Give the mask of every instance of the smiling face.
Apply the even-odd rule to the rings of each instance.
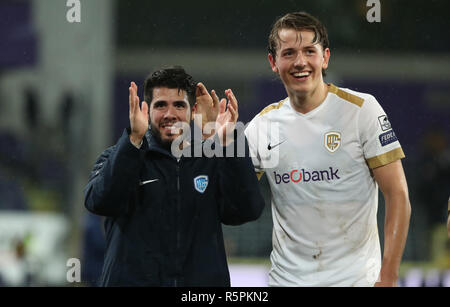
[[[319,42],[314,42],[315,35],[313,31],[305,30],[299,31],[292,29],[281,29],[278,34],[279,36],[278,47],[276,53],[276,58],[269,54],[269,61],[273,71],[279,75],[289,95],[292,96],[304,97],[312,94],[324,83],[322,73],[322,69],[327,69],[330,56],[330,52],[329,48],[323,49]]]
[[[163,146],[167,146],[171,144],[174,139],[182,133],[173,131],[175,122],[185,123],[189,124],[190,118],[190,108],[188,98],[186,91],[173,88],[157,87],[153,89],[153,98],[150,105],[150,115],[151,131],[159,140]]]

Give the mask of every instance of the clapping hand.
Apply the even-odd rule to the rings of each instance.
[[[226,99],[224,98],[220,101],[219,106],[219,113],[216,120],[216,133],[217,133],[222,146],[228,146],[233,140],[234,131],[238,117],[238,103],[231,89],[229,89],[224,92],[228,99],[228,105]]]
[[[204,138],[207,138],[214,134],[214,129],[215,125],[212,126],[212,131],[205,131],[210,129],[205,129],[206,123],[215,123],[217,116],[219,112],[219,99],[215,91],[211,90],[211,96],[203,83],[198,83],[196,91],[196,101],[193,110],[193,118],[195,122],[198,126],[202,128],[202,133]]]
[[[148,129],[149,121],[149,107],[146,101],[142,101],[142,107],[139,106],[139,98],[137,95],[137,85],[132,81],[129,90],[129,117],[131,129],[130,137],[130,141],[137,147],[142,141],[144,136]]]

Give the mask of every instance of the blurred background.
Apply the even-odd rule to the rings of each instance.
[[[407,156],[403,161],[409,187],[412,210],[411,223],[400,274],[401,286],[450,286],[450,246],[446,231],[447,207],[450,191],[450,42],[445,34],[449,24],[450,1],[381,0],[381,23],[369,23],[366,18],[367,0],[268,1],[194,1],[80,0],[0,0],[0,286],[94,286],[102,267],[104,246],[102,219],[88,213],[84,207],[83,189],[95,160],[104,149],[114,144],[128,123],[128,85],[133,80],[141,87],[148,73],[163,66],[176,64],[184,66],[194,78],[221,93],[231,87],[240,103],[240,120],[246,123],[265,106],[287,97],[282,84],[272,72],[267,60],[267,38],[273,22],[287,12],[304,10],[318,17],[328,28],[331,46],[331,58],[326,82],[374,95],[386,111]],[[266,286],[270,262],[272,221],[267,181],[260,182],[266,198],[266,209],[258,221],[237,227],[223,226],[233,286]],[[80,259],[81,282],[70,282],[71,271],[70,258]],[[380,194],[378,222],[383,247],[384,203]],[[69,22],[75,16],[71,10],[76,6],[80,4],[80,22]]]

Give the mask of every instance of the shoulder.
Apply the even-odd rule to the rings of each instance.
[[[100,156],[98,158],[96,164],[102,161],[104,161],[108,159],[108,158],[111,154],[113,152],[116,150],[117,145],[113,145],[104,150]]]
[[[340,100],[352,104],[357,107],[362,108],[375,103],[376,104],[378,103],[375,97],[367,93],[364,93],[353,90],[346,88],[342,88],[338,87],[333,84],[329,84],[329,93],[334,95]]]
[[[102,153],[97,159],[94,165],[90,175],[89,180],[93,179],[95,177],[99,174],[105,163],[108,159],[112,152],[116,149],[116,145],[112,146],[103,151]]]
[[[256,117],[260,117],[268,114],[271,112],[279,110],[287,103],[288,99],[289,98],[286,98],[282,100],[271,104],[264,108]]]
[[[246,132],[247,137],[249,137],[249,134],[253,134],[257,132],[262,124],[263,126],[265,122],[270,121],[272,120],[274,115],[279,114],[279,110],[280,111],[286,107],[288,103],[288,97],[282,100],[271,104],[267,106],[258,113],[248,124],[245,130]]]

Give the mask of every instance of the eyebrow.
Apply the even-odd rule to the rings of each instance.
[[[158,101],[154,101],[153,104],[153,105],[158,104],[165,104],[169,103],[165,100],[156,100]],[[187,105],[188,105],[190,104],[183,100],[177,100],[173,102],[174,104],[181,103]]]
[[[319,43],[314,43],[313,45],[312,43],[308,45],[302,47],[302,49],[304,49],[315,48],[313,47]],[[297,50],[295,49],[297,48],[288,47],[290,48],[281,49],[280,52],[291,51]]]
[[[162,100],[157,100],[153,102],[153,105],[156,104],[168,103],[166,102],[168,101]]]
[[[288,47],[290,48],[280,49],[280,52],[291,51],[295,50],[295,48],[294,48]]]
[[[178,101],[174,101],[174,104],[178,103],[182,103],[186,105],[189,105],[189,103],[183,100],[176,100]]]

